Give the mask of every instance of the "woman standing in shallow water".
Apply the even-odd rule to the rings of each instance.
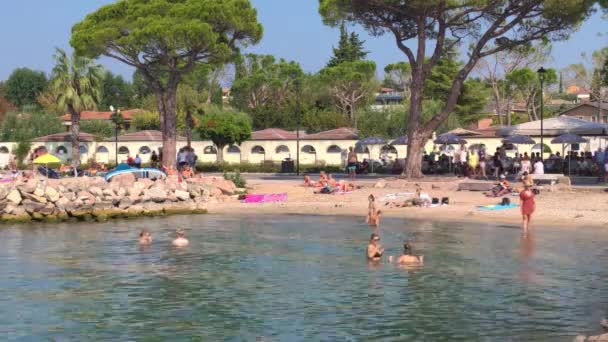
[[[524,234],[528,232],[530,221],[533,214],[535,210],[535,204],[534,193],[532,192],[530,184],[524,184],[524,189],[521,193],[520,191],[521,211],[523,220],[522,225],[523,232]]]

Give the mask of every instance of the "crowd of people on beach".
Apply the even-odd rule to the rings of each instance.
[[[547,173],[559,173],[583,176],[597,176],[601,180],[608,180],[608,148],[600,148],[594,152],[582,152],[570,151],[563,157],[560,152],[552,153],[546,158],[542,157],[540,152],[534,152],[529,155],[527,152],[521,153],[515,152],[512,157],[507,155],[507,149],[503,147],[498,147],[493,155],[488,155],[484,146],[473,148],[467,148],[464,144],[450,155],[445,152],[438,152],[434,150],[430,153],[424,153],[423,160],[423,170],[427,173],[435,174],[444,172],[453,171],[456,175],[471,178],[487,179],[491,176],[497,178],[502,174],[516,174],[520,175],[526,172],[539,175]]]

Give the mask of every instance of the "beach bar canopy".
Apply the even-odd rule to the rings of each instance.
[[[608,125],[604,124],[591,122],[573,117],[567,116],[559,116],[543,120],[543,135],[548,136],[559,136],[567,133],[571,133],[584,136],[599,136],[608,135]],[[502,128],[497,132],[502,136],[518,135],[533,136],[541,136],[541,121],[538,120]]]

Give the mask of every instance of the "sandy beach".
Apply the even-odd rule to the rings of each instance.
[[[477,191],[458,191],[458,184],[469,180],[442,178],[438,179],[428,178],[415,182],[391,178],[384,178],[386,185],[383,189],[374,187],[379,180],[367,180],[355,182],[362,188],[348,194],[314,194],[312,188],[302,187],[300,181],[290,180],[255,179],[248,182],[249,193],[288,193],[288,201],[280,203],[260,203],[252,204],[242,203],[235,199],[210,203],[208,209],[210,214],[288,214],[361,216],[363,221],[366,213],[368,194],[374,194],[378,200],[378,206],[383,212],[384,217],[390,217],[440,221],[467,222],[482,222],[516,226],[521,224],[520,208],[516,208],[494,211],[479,210],[480,206],[500,203],[500,198],[489,198]],[[536,210],[532,222],[532,228],[553,227],[578,228],[599,227],[608,228],[608,194],[603,187],[573,187],[569,189],[555,188],[551,191],[550,187],[546,185],[536,197]],[[391,200],[383,200],[387,195],[411,193],[415,192],[415,184],[419,184],[432,197],[449,197],[450,205],[431,208],[390,208],[384,205]],[[519,204],[519,197],[508,195],[513,203]]]

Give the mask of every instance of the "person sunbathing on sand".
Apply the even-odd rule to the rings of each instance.
[[[183,230],[181,229],[176,232],[177,237],[172,242],[173,246],[180,247],[184,247],[188,245],[189,243],[189,241],[185,238],[185,234]]]
[[[328,174],[327,177],[327,182],[332,188],[337,186],[338,182],[335,180],[331,174]]]
[[[310,176],[306,175],[304,177],[304,186],[307,187],[313,187],[317,186],[317,182],[313,181]]]

